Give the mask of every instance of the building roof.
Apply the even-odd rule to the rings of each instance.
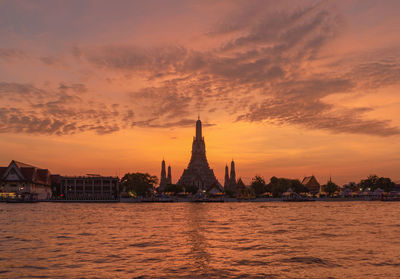
[[[304,177],[301,183],[304,185],[308,184],[309,183],[313,180],[316,180],[314,181],[318,182],[313,174],[312,176]]]
[[[16,164],[18,168],[25,167],[32,167],[36,168],[34,166],[21,162],[14,160],[11,161],[14,162]]]
[[[33,181],[35,177],[36,168],[34,167],[19,167],[20,170],[25,179],[29,181]]]
[[[14,168],[14,165],[19,171],[19,177],[25,181],[26,181],[38,184],[50,185],[51,184],[50,175],[51,175],[48,169],[43,169],[24,163],[18,161],[12,160],[8,167],[1,167],[0,170],[1,178],[0,176],[1,180],[6,173],[7,173],[10,168]],[[23,177],[20,176],[22,175]]]

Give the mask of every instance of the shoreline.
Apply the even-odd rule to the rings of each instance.
[[[221,200],[196,200],[186,199],[164,200],[140,200],[132,199],[110,200],[40,200],[33,202],[36,203],[44,202],[47,203],[247,203],[251,202],[260,203],[276,202],[293,203],[326,202],[372,202],[396,202],[400,201],[400,200],[388,200],[376,199],[354,198],[318,198],[311,200],[285,200],[281,198],[273,198],[265,199],[267,198],[251,199],[240,199],[228,198]],[[5,200],[1,200],[0,202],[9,203]],[[16,202],[19,203],[28,203],[26,202]]]

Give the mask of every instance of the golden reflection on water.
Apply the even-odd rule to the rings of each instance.
[[[188,240],[188,244],[190,248],[190,252],[188,262],[193,264],[194,267],[200,271],[200,273],[207,274],[209,267],[210,259],[210,255],[207,251],[208,244],[206,239],[204,235],[204,227],[202,227],[203,220],[204,216],[208,216],[208,209],[207,204],[194,204],[192,203],[187,206],[186,216],[185,220],[187,223],[188,230],[184,230],[185,233]]]
[[[69,204],[49,203],[27,204],[0,204],[0,278],[40,277],[45,278],[205,278],[302,278],[400,278],[400,221],[399,217],[400,203],[370,202],[330,202],[292,203],[274,202],[270,203],[226,203],[118,204]]]

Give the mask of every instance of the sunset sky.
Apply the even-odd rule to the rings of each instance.
[[[300,178],[314,174],[322,184],[330,177],[339,184],[360,180],[371,174],[390,177],[395,181],[400,181],[400,0],[294,1],[187,1],[81,1],[0,1],[0,165],[7,166],[12,159],[49,169],[53,173],[76,175],[91,173],[122,176],[125,172],[148,172],[159,177],[162,158],[172,167],[173,182],[177,181],[188,163],[198,114],[202,119],[208,161],[222,184],[225,164],[235,159],[238,176],[249,182],[254,175]]]

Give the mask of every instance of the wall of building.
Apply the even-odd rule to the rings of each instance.
[[[114,200],[119,199],[119,179],[115,177],[61,177],[60,192],[63,198],[69,200]]]

